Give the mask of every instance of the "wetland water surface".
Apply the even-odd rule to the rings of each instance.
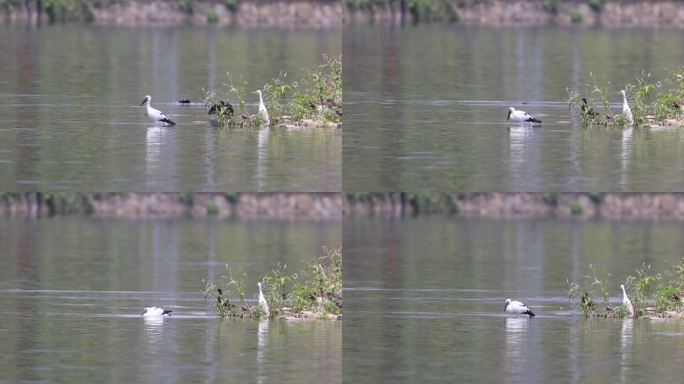
[[[587,84],[592,71],[598,78],[613,81],[608,92],[616,112],[620,111],[621,95],[617,92],[644,70],[660,80],[684,63],[684,36],[680,31],[624,29],[508,28],[447,27],[437,24],[399,28],[350,26],[343,31],[345,59],[345,130],[343,142],[343,183],[347,191],[389,190],[510,191],[635,191],[652,190],[654,185],[663,190],[684,190],[684,130],[655,131],[644,129],[584,129],[568,108],[566,88]],[[525,127],[505,122],[509,105],[531,113],[544,121],[541,127]]]
[[[132,383],[241,382],[287,382],[306,383],[339,382],[341,375],[341,322],[315,321],[298,322],[270,321],[230,321],[217,318],[210,304],[205,304],[201,293],[203,277],[218,282],[226,264],[247,274],[246,298],[251,301],[256,291],[256,279],[270,272],[277,263],[285,263],[292,272],[302,268],[320,254],[322,245],[337,247],[341,245],[339,224],[254,222],[249,223],[190,220],[107,220],[72,217],[36,220],[0,219],[1,268],[0,273],[0,356],[0,382],[113,382]],[[171,318],[158,321],[147,321],[140,317],[143,307],[152,305],[169,307],[174,311]]]
[[[568,299],[566,279],[579,279],[588,272],[589,263],[612,273],[609,283],[614,303],[620,303],[620,282],[643,263],[651,264],[655,271],[662,271],[684,253],[684,227],[680,224],[623,224],[601,221],[509,220],[501,221],[424,217],[415,219],[395,220],[349,218],[343,224],[345,255],[345,318],[343,354],[344,381],[357,383],[398,382],[506,382],[510,383],[551,382],[648,382],[655,378],[668,382],[680,382],[684,354],[684,324],[680,321],[670,321],[585,319]],[[538,316],[531,319],[504,315],[504,301],[508,297],[524,300]]]
[[[291,131],[284,129],[218,129],[212,125],[202,102],[203,90],[216,89],[227,82],[226,72],[230,72],[236,83],[249,82],[246,102],[259,102],[252,92],[285,71],[289,81],[300,80],[306,71],[323,62],[322,54],[337,55],[341,53],[340,32],[259,30],[250,31],[214,28],[123,28],[68,25],[59,25],[34,29],[6,26],[0,27],[0,138],[0,187],[4,190],[184,191],[339,191],[341,187],[341,133],[339,129],[318,129]],[[150,123],[140,103],[146,94],[152,95],[152,106],[161,110],[178,123],[175,127],[163,128]],[[174,103],[185,97],[195,102],[189,106],[180,106]]]

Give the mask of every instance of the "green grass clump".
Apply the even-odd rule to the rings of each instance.
[[[80,21],[93,22],[95,17],[88,1],[84,0],[43,0],[43,8],[48,17],[49,22],[63,22]]]
[[[340,315],[342,310],[342,254],[341,249],[326,249],[326,254],[318,259],[299,275],[297,281],[289,295],[292,302],[292,312],[296,314],[306,310],[315,312],[322,316],[329,314],[333,314]]]
[[[228,10],[232,12],[236,12],[237,11],[239,6],[240,0],[225,0],[224,3],[224,4]]]
[[[575,216],[581,215],[583,213],[583,209],[582,205],[578,202],[573,202],[572,204],[571,202],[570,210],[572,215]]]
[[[612,275],[608,274],[602,275],[597,274],[595,267],[590,265],[591,275],[586,275],[580,282],[568,281],[568,297],[572,300],[578,300],[578,307],[586,317],[603,317],[624,318],[627,312],[622,306],[612,306],[609,301],[610,296],[607,279]],[[602,299],[595,299],[597,295]]]
[[[219,209],[218,204],[213,201],[208,203],[206,208],[207,210],[207,214],[210,215],[216,215],[219,213]]]
[[[625,89],[633,116],[635,126],[653,123],[660,123],[667,119],[682,120],[682,107],[684,103],[684,68],[680,68],[669,77],[661,81],[652,80],[650,73],[643,72],[635,78],[635,82],[626,84]],[[583,86],[590,94],[585,98],[576,90],[568,88],[569,97],[568,101],[570,108],[579,111],[580,119],[585,126],[616,126],[621,127],[629,123],[621,113],[615,114],[609,109],[610,100],[622,102],[622,98],[617,89],[608,93],[610,83],[606,82],[599,84],[593,73],[589,73],[592,83]],[[597,99],[600,108],[595,108],[593,99]],[[583,99],[587,99],[587,105],[584,104]]]
[[[599,192],[592,192],[588,194],[590,200],[595,204],[601,204],[603,200],[603,193]]]
[[[589,5],[591,9],[595,12],[600,13],[603,9],[604,3],[603,5],[603,0],[589,0]]]
[[[88,194],[79,193],[57,192],[42,193],[42,197],[48,210],[48,215],[52,216],[58,214],[80,214],[78,213],[93,214],[95,211],[95,207]]]
[[[581,24],[583,21],[583,17],[581,13],[577,10],[573,10],[571,13],[570,18],[571,16],[571,22],[574,24]]]
[[[421,22],[445,21],[447,22],[456,23],[460,20],[460,16],[457,10],[450,0],[407,0],[406,4],[412,20],[414,23]]]
[[[194,193],[190,192],[185,192],[187,193],[181,193],[179,197],[179,201],[183,204],[184,204],[188,206],[193,206],[194,204]]]
[[[211,10],[206,13],[207,23],[211,24],[215,24],[218,23],[219,19],[218,13],[214,10]]]
[[[239,193],[232,192],[228,192],[224,194],[226,201],[232,205],[236,204],[239,198]]]
[[[324,56],[325,62],[307,73],[305,78],[297,82],[287,82],[287,74],[282,72],[270,82],[261,87],[266,107],[269,113],[270,125],[277,125],[283,123],[298,123],[305,119],[310,119],[320,126],[329,122],[342,123],[342,61],[341,56],[335,57]],[[256,96],[252,96],[252,90],[246,82],[234,81],[232,74],[227,73],[228,82],[225,86],[226,90],[221,92],[212,90],[206,92],[204,101],[207,109],[214,107],[218,127],[227,128],[260,127],[264,123],[257,111],[254,101],[258,100]],[[221,107],[220,102],[227,100],[226,107]]]
[[[543,6],[544,10],[556,16],[559,12],[559,0],[544,0]]]
[[[246,303],[244,285],[243,280],[246,275],[242,272],[238,278],[233,277],[232,269],[226,264],[227,275],[223,276],[225,282],[222,288],[209,281],[203,281],[204,285],[204,294],[205,302],[210,300],[214,301],[215,308],[221,317],[238,318],[258,318],[264,315],[257,307],[251,306]]]
[[[190,14],[194,13],[194,0],[178,0],[178,4],[181,11]]]
[[[559,202],[559,196],[558,192],[552,192],[545,194],[543,197],[544,202],[553,207],[557,207]]]
[[[684,261],[680,260],[665,272],[656,274],[651,271],[650,265],[643,265],[631,275],[627,276],[625,285],[627,293],[635,312],[635,317],[640,317],[646,315],[662,316],[665,311],[675,311],[681,313],[684,308],[682,301],[684,294]],[[588,317],[610,317],[623,318],[628,316],[627,310],[621,304],[614,306],[608,302],[609,292],[607,281],[611,274],[606,274],[600,278],[593,265],[589,265],[593,275],[585,276],[581,282],[568,281],[569,288],[568,293],[570,299],[578,300],[578,308]],[[601,303],[596,302],[595,295],[603,298]]]
[[[318,258],[302,272],[290,274],[286,274],[286,265],[280,264],[268,275],[262,278],[262,289],[270,310],[269,317],[275,317],[282,314],[297,316],[305,311],[312,311],[316,317],[324,317],[329,314],[341,315],[342,306],[342,256],[341,249],[326,249],[326,254]],[[211,282],[204,281],[204,289],[205,301],[214,300],[216,310],[222,317],[241,318],[257,318],[265,316],[259,309],[246,303],[244,285],[245,273],[236,278],[230,268],[226,265],[227,275],[223,276],[224,284],[220,287]]]

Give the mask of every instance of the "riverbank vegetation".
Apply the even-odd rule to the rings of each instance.
[[[666,79],[660,80],[653,79],[650,73],[642,72],[633,83],[628,83],[625,87],[629,106],[633,115],[634,126],[657,128],[671,127],[676,128],[684,125],[684,68],[680,68],[671,73]],[[610,102],[622,97],[616,91],[608,92],[615,87],[609,82],[598,80],[592,72],[589,77],[591,81],[584,85],[581,90],[568,89],[570,108],[576,112],[584,126],[622,127],[630,123],[622,113],[614,113],[610,107]]]
[[[654,273],[649,265],[643,265],[633,274],[628,275],[625,279],[625,288],[634,310],[634,318],[645,317],[655,318],[674,317],[678,318],[682,316],[684,309],[684,260],[678,260],[669,269],[661,273]],[[568,281],[568,295],[571,300],[576,300],[578,308],[586,317],[613,318],[623,318],[630,317],[627,309],[621,304],[614,304],[609,301],[610,293],[620,292],[619,288],[609,286],[608,281],[611,277],[610,273],[604,272],[597,272],[595,266],[590,265],[590,274],[579,281]]]
[[[274,1],[252,0],[0,0],[0,12],[5,22],[30,24],[75,22],[126,25],[212,25],[257,28],[271,27],[306,29],[339,28],[342,22],[340,16],[342,4],[327,0],[284,0]]]
[[[32,192],[28,193],[6,192],[0,194],[0,216],[34,218],[38,218],[65,215],[92,215],[100,217],[153,218],[180,218],[189,217],[198,218],[213,217],[220,219],[254,220],[259,219],[296,221],[341,221],[342,197],[341,193],[196,193],[145,193],[87,193],[65,192]]]
[[[296,318],[322,318],[337,319],[341,318],[342,304],[342,249],[330,249],[324,248],[324,255],[319,257],[302,271],[290,274],[286,273],[286,265],[280,263],[267,275],[261,278],[263,292],[270,309],[269,317]],[[246,298],[246,290],[252,291],[256,284],[247,284],[247,275],[239,271],[233,271],[230,266],[226,266],[226,275],[222,277],[222,283],[215,283],[211,281],[204,281],[204,289],[205,301],[214,303],[214,307],[221,317],[230,318],[260,318],[266,316],[257,306],[248,304]]]
[[[307,72],[306,76],[299,81],[289,82],[286,73],[281,73],[270,82],[262,86],[251,86],[243,81],[236,81],[230,73],[227,74],[227,83],[223,85],[223,89],[206,91],[204,102],[210,114],[215,115],[218,126],[224,128],[260,127],[265,123],[253,101],[252,92],[261,89],[269,115],[271,127],[281,125],[289,128],[325,126],[330,127],[340,127],[342,122],[342,56],[331,57],[324,54],[324,63]]]

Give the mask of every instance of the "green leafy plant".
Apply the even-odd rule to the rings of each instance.
[[[573,202],[572,204],[571,202],[570,208],[571,214],[574,216],[580,215],[583,213],[583,209],[582,205],[578,202]]]
[[[272,275],[266,276],[262,279],[262,286],[265,293],[264,295],[268,304],[271,313],[274,315],[278,314],[283,305],[283,301],[286,297],[286,284],[290,283],[296,276],[289,276],[285,274],[286,265],[279,263],[277,267],[272,270]]]
[[[581,24],[583,21],[583,17],[581,13],[577,10],[573,10],[570,15],[571,19],[571,22],[574,24]]]
[[[215,10],[211,9],[213,10],[209,10],[206,15],[207,21],[207,23],[211,24],[215,24],[218,23],[219,19],[219,15],[218,14]]]
[[[595,12],[600,13],[603,9],[604,3],[603,5],[603,0],[589,0],[589,5],[591,9]]]
[[[321,317],[331,314],[340,315],[342,307],[342,256],[341,249],[332,249],[324,248],[325,254],[299,273],[286,274],[286,264],[280,264],[262,279],[262,289],[270,310],[270,316],[274,317],[281,314],[298,315],[305,311],[310,311]],[[245,301],[245,296],[243,286],[244,273],[239,278],[235,278],[230,268],[226,265],[227,275],[222,277],[224,284],[220,287],[212,282],[203,281],[205,301],[213,300],[217,311],[222,317],[246,317],[257,318],[266,315],[256,307],[248,305]]]
[[[301,312],[307,310],[313,310],[318,312],[322,315],[331,314],[341,314],[342,306],[342,254],[341,249],[325,249],[326,254],[318,258],[318,260],[301,273],[290,295],[292,299],[293,312]]]
[[[181,11],[191,14],[194,13],[194,0],[178,0],[178,4]]]
[[[341,123],[342,109],[342,64],[341,57],[332,57],[324,56],[325,62],[308,73],[304,79],[298,82],[288,82],[286,73],[282,72],[269,83],[261,87],[271,125],[277,125],[281,123],[297,123],[305,119],[311,119],[321,125],[330,122]],[[264,122],[257,112],[256,107],[248,108],[245,99],[248,87],[246,82],[236,83],[228,72],[228,83],[223,85],[227,92],[221,93],[214,91],[205,92],[205,107],[215,114],[218,126],[230,128],[243,127],[261,127]],[[232,100],[237,102],[237,112],[233,105],[225,101]]]
[[[543,6],[544,10],[556,16],[559,12],[559,1],[557,0],[544,0]]]
[[[603,275],[598,274],[594,265],[589,266],[591,274],[586,276],[579,282],[568,280],[568,297],[572,300],[578,300],[578,306],[585,316],[590,317],[623,317],[626,312],[622,312],[619,308],[610,305],[609,300],[608,279],[611,275],[607,273]],[[597,303],[594,297],[598,295],[602,298],[602,303]]]
[[[543,196],[543,200],[549,205],[553,207],[557,207],[559,202],[559,194],[556,192],[552,192],[548,193]]]
[[[96,19],[88,1],[82,0],[43,0],[43,7],[48,17],[49,22],[58,22],[81,21],[91,22]]]
[[[218,204],[212,201],[213,202],[209,202],[206,207],[208,216],[209,215],[216,215],[219,213],[219,209]]]
[[[190,192],[185,192],[187,193],[181,193],[179,196],[179,201],[184,204],[189,206],[193,206],[194,204],[194,193]]]
[[[232,12],[236,12],[238,10],[240,2],[240,0],[225,0],[224,3],[227,9]]]
[[[684,74],[681,69],[673,72],[672,76],[663,81],[655,81],[651,79],[651,74],[643,72],[636,78],[634,83],[627,84],[625,88],[634,120],[634,126],[662,122],[667,119],[673,119],[681,125],[682,119],[682,105],[684,105]],[[591,97],[584,98],[576,90],[568,89],[569,97],[568,101],[571,109],[579,110],[582,123],[587,126],[616,126],[621,127],[629,123],[621,113],[615,115],[610,111],[607,93],[608,85],[599,85],[594,76],[590,74],[593,84],[587,86],[591,91],[591,95],[595,96],[603,105],[603,111],[595,111],[591,101]]]
[[[204,296],[205,302],[210,301],[214,301],[215,308],[221,317],[238,318],[258,318],[264,314],[255,307],[248,305],[245,300],[244,284],[243,280],[245,276],[243,273],[239,278],[235,278],[230,267],[226,264],[227,275],[222,276],[224,283],[222,287],[217,286],[212,282],[203,280],[204,288]]]

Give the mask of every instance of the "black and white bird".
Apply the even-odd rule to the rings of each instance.
[[[162,112],[156,109],[152,108],[150,104],[151,98],[149,95],[146,95],[140,106],[146,105],[146,112],[148,117],[156,124],[160,124],[166,126],[174,126],[176,123],[170,119]]]
[[[267,318],[270,314],[269,307],[267,302],[262,292],[262,289],[261,282],[258,282],[258,287],[259,291],[258,298],[258,307],[261,312],[263,312]]]
[[[621,90],[620,93],[622,94],[623,98],[623,114],[628,121],[630,125],[634,123],[633,116],[633,115],[627,101],[626,94],[625,90]]]
[[[259,105],[258,109],[260,117],[264,120],[264,124],[266,125],[270,125],[270,120],[268,112],[266,108],[263,100],[262,91],[257,89],[256,93],[258,94],[259,98]]]
[[[623,304],[626,309],[631,317],[634,317],[634,309],[632,304],[627,295],[625,290],[624,285],[621,284],[620,286],[623,292]]]
[[[593,107],[589,106],[587,99],[583,97],[582,100],[583,104],[581,106],[581,110],[584,116],[586,116],[593,119],[594,118],[598,117],[599,115],[598,113],[594,111]]]
[[[143,317],[170,317],[171,315],[172,310],[164,309],[157,307],[146,307],[142,314]]]
[[[532,115],[531,115],[526,112],[520,110],[516,110],[514,107],[510,107],[508,115],[506,120],[510,120],[518,122],[523,122],[540,124],[543,122]]]
[[[507,299],[505,303],[505,312],[514,314],[523,315],[528,315],[533,318],[535,315],[528,307],[528,306],[521,302],[509,299]]]

